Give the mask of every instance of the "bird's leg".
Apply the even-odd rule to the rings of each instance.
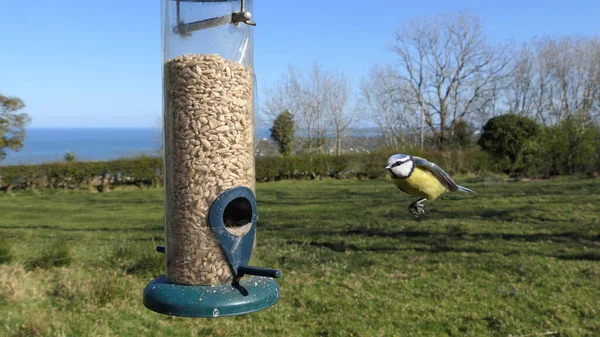
[[[428,199],[424,198],[422,198],[418,200],[409,205],[408,210],[412,213],[414,217],[418,217],[419,214],[421,214],[425,213],[424,208],[423,202]]]

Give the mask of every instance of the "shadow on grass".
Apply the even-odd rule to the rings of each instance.
[[[525,222],[523,221],[541,223],[563,223],[565,220],[550,216],[546,216],[543,214],[535,214],[535,209],[529,205],[519,207],[515,207],[500,209],[485,208],[481,209],[436,209],[434,213],[431,214],[432,218],[441,219],[482,219],[496,221],[515,222]],[[427,213],[425,218],[427,218]]]
[[[475,233],[471,234],[465,233],[448,233],[432,232],[416,230],[387,231],[379,229],[365,228],[360,228],[343,232],[342,235],[356,235],[372,237],[401,238],[417,238],[430,237],[430,238],[443,236],[466,241],[491,240],[509,240],[533,242],[540,241],[551,241],[564,242],[575,241],[580,244],[582,240],[592,241],[596,242],[600,241],[600,235],[587,236],[576,232],[564,232],[548,234],[549,233],[516,234],[512,233]]]
[[[420,245],[416,247],[404,246],[397,243],[390,245],[373,245],[361,246],[341,240],[337,241],[311,241],[287,240],[286,244],[305,245],[320,248],[325,248],[337,252],[355,251],[386,252],[412,251],[424,253],[464,253],[487,254],[500,254],[506,256],[522,254],[549,257],[565,260],[575,260],[600,261],[600,250],[567,253],[559,252],[538,252],[529,250],[525,251],[518,250],[502,251],[497,248],[483,248],[468,246],[461,246],[461,242],[475,243],[481,241],[499,240],[529,242],[549,241],[569,243],[573,246],[589,247],[590,243],[595,248],[600,240],[600,235],[585,235],[575,232],[518,234],[508,233],[479,233],[473,234],[459,233],[432,232],[421,230],[412,230],[390,231],[380,229],[359,228],[337,234],[349,236],[359,236],[389,238],[394,238],[404,243]]]
[[[353,244],[345,243],[344,241],[336,242],[321,242],[289,240],[285,244],[306,245],[318,248],[326,248],[336,252],[358,251],[379,252],[387,252],[410,251],[433,254],[440,253],[466,253],[483,254],[490,253],[499,254],[506,256],[519,255],[524,253],[517,250],[513,250],[506,252],[500,252],[494,249],[486,249],[471,247],[459,247],[443,242],[432,240],[427,247],[407,247],[403,248],[397,247],[373,246],[363,247],[359,247]],[[524,254],[530,255],[554,258],[564,260],[600,261],[600,252],[591,252],[564,254],[545,254],[540,252],[528,251]]]
[[[454,247],[434,242],[432,243],[430,248],[416,247],[409,247],[403,248],[379,246],[370,246],[362,248],[352,244],[345,243],[344,241],[338,242],[306,242],[294,240],[288,240],[286,244],[307,245],[319,248],[327,248],[336,252],[357,251],[384,252],[406,251],[427,252],[431,253],[452,252],[479,253],[486,253],[490,251],[472,247],[464,248]]]
[[[76,232],[91,232],[95,231],[112,232],[127,232],[140,231],[144,232],[149,231],[164,230],[164,226],[142,227],[115,227],[111,228],[105,227],[93,228],[70,228],[54,226],[46,225],[39,225],[35,226],[0,226],[0,229],[24,229],[28,230],[35,229],[43,229],[59,231]]]
[[[561,254],[553,255],[553,257],[564,260],[577,260],[596,261],[600,261],[600,252],[585,252],[587,253],[573,254]]]
[[[361,248],[355,245],[346,243],[344,241],[338,242],[318,242],[308,241],[288,240],[285,244],[296,245],[307,245],[319,248],[327,248],[334,251],[338,252],[353,251],[364,251],[387,252],[401,250],[393,247],[373,247]]]

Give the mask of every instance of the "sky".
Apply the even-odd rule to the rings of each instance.
[[[33,118],[30,127],[160,127],[162,86],[161,77],[161,0],[104,0],[100,1],[66,0],[33,0],[29,1],[3,1],[0,5],[0,95],[20,97],[26,105],[25,111]],[[600,0],[558,1],[554,0],[424,1],[379,0],[369,1],[337,0],[333,1],[315,0],[293,1],[255,0],[253,9],[255,56],[255,68],[258,84],[259,107],[265,90],[286,72],[289,64],[302,68],[317,60],[325,68],[346,73],[356,86],[372,65],[394,62],[394,55],[387,49],[397,28],[421,17],[465,10],[480,17],[485,31],[493,42],[511,39],[518,43],[527,41],[537,35],[559,36],[572,34],[595,35],[600,33]]]

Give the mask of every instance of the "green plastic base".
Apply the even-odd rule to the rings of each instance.
[[[195,286],[171,284],[165,275],[162,275],[152,281],[145,287],[143,295],[143,304],[149,309],[158,313],[172,316],[193,317],[216,317],[240,315],[266,309],[279,301],[279,285],[272,279],[267,277],[253,276],[235,285],[231,284],[210,286]]]

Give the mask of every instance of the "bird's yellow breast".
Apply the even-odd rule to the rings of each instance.
[[[434,200],[447,191],[447,188],[431,173],[418,167],[416,167],[410,177],[404,179],[396,178],[392,178],[395,185],[409,195],[416,197],[424,197],[430,200]]]

